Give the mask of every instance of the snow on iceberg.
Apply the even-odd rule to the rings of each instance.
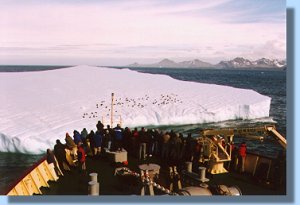
[[[122,118],[123,127],[130,127],[148,125],[188,124],[223,121],[234,119],[255,119],[269,116],[271,98],[260,94],[252,90],[240,89],[226,86],[180,81],[164,75],[146,74],[126,69],[117,69],[86,66],[78,66],[69,68],[47,71],[11,73],[0,73],[0,152],[16,152],[36,154],[44,153],[47,148],[53,147],[57,138],[64,142],[65,132],[72,134],[74,129],[81,131],[84,127],[90,130],[96,128],[95,123],[100,120],[109,125],[110,117],[111,92],[115,94],[114,119]]]

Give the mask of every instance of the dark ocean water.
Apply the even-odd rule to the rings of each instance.
[[[163,74],[171,76],[173,78],[185,81],[189,81],[230,86],[238,88],[250,89],[254,90],[263,95],[268,96],[272,98],[271,105],[270,116],[273,120],[277,122],[277,128],[281,133],[285,135],[286,131],[286,71],[278,71],[270,70],[272,71],[252,70],[233,70],[225,69],[227,70],[207,69],[183,69],[139,68],[135,68],[131,70],[136,70],[140,72],[156,74]]]
[[[189,81],[230,86],[239,88],[252,89],[261,94],[271,97],[272,99],[271,103],[270,118],[264,119],[246,121],[244,120],[234,120],[223,122],[206,124],[192,125],[170,126],[160,127],[162,130],[172,130],[186,134],[190,132],[197,135],[201,129],[209,127],[242,127],[250,125],[260,125],[269,124],[273,119],[276,123],[276,126],[281,134],[286,135],[286,71],[238,70],[195,69],[177,69],[155,68],[135,68],[131,70],[136,70],[140,72],[156,74],[163,74],[168,75],[173,78],[185,81]],[[14,181],[17,177],[21,175],[24,170],[29,167],[42,157],[39,155],[27,155],[12,153],[0,153],[0,193],[3,193],[3,191],[7,185]],[[249,150],[255,152],[266,155],[275,155],[281,148],[275,141],[270,138],[270,140],[260,141],[252,139],[245,139],[236,137],[235,140],[236,144],[242,141],[246,141]],[[37,71],[57,69],[64,66],[0,66],[0,72],[16,72]]]
[[[69,66],[54,66],[36,65],[0,65],[0,72],[22,72],[35,71],[39,71],[52,70],[59,69],[67,67],[71,67]]]
[[[204,128],[233,127],[246,127],[257,126],[275,123],[277,130],[284,136],[286,136],[286,71],[272,70],[252,70],[222,69],[223,70],[215,69],[183,69],[139,68],[135,68],[131,69],[141,72],[155,74],[162,74],[171,76],[173,78],[185,81],[189,81],[230,86],[238,88],[251,89],[263,95],[271,97],[270,118],[251,120],[232,120],[223,122],[192,125],[186,125],[170,127],[162,127],[167,130],[171,129],[186,134],[190,132],[196,136],[198,135],[200,130]],[[263,141],[249,138],[235,137],[234,141],[238,144],[243,141],[247,142],[247,150],[253,152],[267,156],[277,156],[278,152],[283,149],[274,139],[274,138],[270,136]]]

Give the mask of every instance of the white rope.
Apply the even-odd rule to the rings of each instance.
[[[173,192],[172,192],[168,189],[157,183],[151,180],[148,173],[146,171],[144,175],[145,176],[140,176],[142,175],[138,173],[130,170],[129,168],[123,167],[121,170],[125,172],[126,171],[127,173],[132,175],[136,177],[141,177],[141,180],[144,185],[149,185],[147,186],[151,185],[157,189],[167,194],[172,195],[177,195],[177,193]]]

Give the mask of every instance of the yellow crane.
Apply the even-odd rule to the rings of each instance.
[[[208,129],[201,131],[200,136],[197,140],[199,144],[201,144],[203,153],[200,162],[209,161],[209,167],[208,171],[213,174],[225,173],[228,171],[224,167],[224,162],[231,161],[231,151],[230,142],[232,142],[235,135],[244,136],[252,136],[258,134],[264,136],[268,135],[272,135],[285,150],[287,146],[287,141],[276,129],[275,125],[264,125],[266,126],[250,127],[232,128],[228,128]]]

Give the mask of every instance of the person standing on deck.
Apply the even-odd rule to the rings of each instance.
[[[178,166],[179,165],[181,149],[182,141],[179,136],[179,134],[175,133],[174,137],[170,139],[169,158],[169,160],[174,167],[174,165]]]
[[[160,149],[159,142],[160,144],[160,137],[161,139],[160,133],[158,129],[155,129],[153,134],[154,136],[154,148],[153,152],[155,153],[152,153],[156,156],[158,156]]]
[[[107,140],[107,146],[108,150],[111,150],[112,146],[112,144],[114,133],[113,129],[110,128],[110,125],[107,125],[107,127],[105,133],[106,136],[105,136]]]
[[[86,170],[86,163],[85,165],[86,158],[85,153],[82,142],[79,142],[78,144],[78,148],[77,152],[78,158],[79,168],[81,172],[85,172]]]
[[[148,157],[152,157],[152,156],[154,152],[154,130],[150,129],[148,129],[147,133],[146,133],[148,137],[148,141],[146,151],[147,149],[147,155]]]
[[[98,130],[97,130],[94,136],[94,156],[99,156],[101,152],[102,138],[103,138],[102,133]]]
[[[108,148],[109,135],[109,131],[105,129],[103,135],[102,144],[102,148]]]
[[[83,130],[81,132],[81,140],[83,143],[85,147],[86,145],[86,138],[88,134],[87,130],[85,129],[87,128],[83,128]]]
[[[134,156],[138,156],[139,155],[138,153],[139,151],[138,152],[139,147],[138,149],[139,145],[139,133],[137,128],[134,128],[133,133],[132,131],[131,145],[133,153]]]
[[[117,124],[117,127],[114,128],[115,138],[115,142],[116,150],[118,151],[122,151],[122,147],[123,147],[122,143],[123,139],[123,129],[122,129],[120,124]]]
[[[230,165],[230,169],[233,171],[238,171],[239,153],[238,155],[239,150],[238,152],[239,148],[236,146],[234,146],[232,151]]]
[[[58,162],[58,164],[61,169],[69,171],[70,169],[69,164],[68,166],[68,162],[66,158],[66,153],[65,149],[66,147],[65,145],[61,143],[59,139],[56,140],[56,145],[54,147],[54,154]]]
[[[239,148],[238,152],[239,156],[239,162],[240,172],[243,173],[245,168],[244,169],[245,163],[247,149],[245,141],[244,143],[243,141]]]
[[[66,140],[66,145],[68,149],[74,149],[72,148],[76,147],[76,145],[72,138],[70,137],[69,133],[66,133],[65,142]]]
[[[185,139],[182,133],[179,133],[180,144],[179,153],[179,158],[178,158],[180,161],[183,160],[184,152],[184,147]]]
[[[77,154],[77,146],[73,140],[68,133],[66,133],[66,137],[65,139],[67,148],[72,152],[70,153],[74,159],[76,158]]]
[[[146,159],[147,149],[147,145],[149,142],[148,134],[146,129],[143,127],[142,127],[139,133],[139,159],[142,160]]]
[[[162,140],[161,153],[161,157],[163,161],[167,161],[169,157],[169,144],[170,136],[168,132],[166,132],[166,133],[162,135]]]
[[[126,127],[123,134],[123,143],[122,141],[123,146],[127,152],[130,151],[132,150],[129,150],[130,146],[130,144],[132,133],[130,129],[131,128]]]
[[[109,151],[111,149],[112,141],[112,137],[113,135],[109,129],[107,129],[106,128],[105,133],[103,137],[105,138],[105,142],[104,147],[106,147]]]
[[[73,138],[76,145],[78,145],[79,142],[81,142],[81,137],[80,133],[76,130],[74,130],[73,133]]]
[[[57,176],[61,176],[63,175],[62,170],[61,172],[59,165],[58,167],[57,161],[53,152],[49,149],[47,149],[47,162],[49,165],[53,164],[55,172],[56,172]]]
[[[104,129],[104,126],[102,122],[101,121],[97,121],[99,122],[96,124],[97,131],[98,129],[99,131]]]
[[[95,148],[94,136],[95,134],[93,130],[91,130],[91,132],[87,135],[86,140],[88,148],[89,146],[89,151],[86,153],[90,156],[93,156],[94,154],[94,146]]]
[[[194,146],[193,139],[191,133],[188,133],[188,135],[186,139],[186,142],[184,152],[184,160],[187,161],[191,162],[194,154]]]
[[[200,162],[201,156],[203,149],[202,144],[200,142],[196,142],[194,145],[193,150],[193,154],[192,161],[193,159],[192,163],[193,162],[192,166],[192,170],[196,172],[196,170],[197,172],[200,165]]]

